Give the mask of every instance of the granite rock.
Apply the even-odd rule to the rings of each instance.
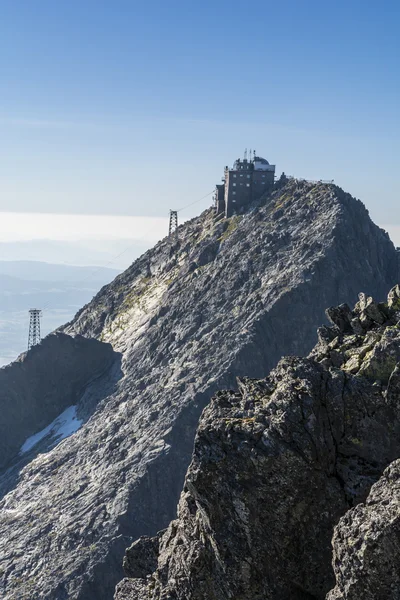
[[[379,306],[369,297],[362,295],[354,310],[342,306],[327,311],[334,324],[325,334],[308,358],[284,357],[266,379],[239,378],[237,391],[218,392],[202,415],[197,433],[192,461],[187,473],[178,508],[178,516],[159,539],[158,566],[151,575],[144,573],[134,581],[134,592],[128,592],[133,583],[127,578],[118,585],[115,598],[137,600],[266,600],[323,600],[334,584],[331,539],[336,522],[344,515],[336,530],[334,541],[335,554],[334,563],[340,589],[329,596],[330,600],[399,598],[399,463],[390,468],[368,496],[371,487],[390,463],[400,456],[400,343],[399,312],[390,300],[393,296],[393,289],[388,302]],[[356,314],[363,321],[363,335],[353,335],[350,325]],[[344,358],[340,367],[330,357],[329,346],[341,349]],[[360,362],[357,371],[349,370],[346,358],[354,353]],[[365,507],[359,504],[368,498]]]
[[[37,455],[21,470],[14,464],[14,478],[4,471],[0,475],[8,481],[0,507],[0,596],[6,600],[100,600],[112,598],[116,583],[123,578],[122,559],[126,547],[141,536],[153,537],[176,516],[176,507],[192,453],[194,437],[200,414],[218,388],[235,388],[237,376],[264,378],[284,354],[307,354],[316,342],[315,328],[326,321],[324,307],[355,302],[360,289],[380,301],[398,279],[398,255],[387,234],[373,224],[363,205],[336,186],[289,180],[244,214],[225,219],[216,218],[212,209],[180,226],[177,237],[162,240],[105,288],[61,331],[74,339],[78,335],[111,344],[120,361],[102,380],[84,382],[81,391],[82,403],[91,407],[81,429],[56,446]],[[357,491],[337,491],[338,479],[333,474],[331,484],[346,508],[346,496],[357,497]],[[72,376],[71,370],[58,379],[60,394]],[[50,379],[43,377],[42,393],[52,390]],[[56,366],[57,350],[48,360],[49,372]],[[52,420],[46,412],[41,413],[39,426]],[[361,476],[356,476],[354,486],[364,490]],[[374,467],[363,478],[375,479]],[[310,477],[319,475],[311,468]]]
[[[372,488],[365,503],[357,506],[343,516],[336,527],[333,539],[333,564],[337,583],[333,591],[327,596],[327,600],[398,600],[400,594],[400,460],[396,460],[386,469],[380,479]]]

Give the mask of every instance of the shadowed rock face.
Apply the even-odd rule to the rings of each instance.
[[[77,403],[80,399],[85,388],[89,383],[101,375],[111,366],[116,356],[110,344],[105,344],[79,336],[73,337],[60,333],[49,336],[29,352],[20,356],[18,360],[0,369],[0,470],[7,466],[10,460],[17,454],[26,439],[45,427],[66,408]]]
[[[115,352],[122,354],[122,378],[118,372],[85,388],[86,397],[100,399],[95,412],[78,432],[25,467],[18,482],[0,505],[0,596],[8,600],[42,599],[47,600],[100,600],[112,598],[116,583],[123,577],[122,560],[125,548],[142,535],[153,536],[176,516],[176,507],[192,452],[194,436],[200,414],[218,389],[235,387],[236,376],[264,377],[284,354],[306,354],[316,342],[315,328],[325,320],[324,307],[347,301],[354,302],[360,288],[380,299],[398,278],[398,256],[387,235],[371,222],[363,205],[334,186],[291,181],[266,199],[266,204],[227,220],[216,220],[211,210],[179,227],[179,240],[162,240],[94,298],[63,331],[111,343]]]
[[[309,358],[283,358],[267,378],[262,380],[238,379],[238,391],[219,392],[202,414],[196,438],[193,459],[188,471],[178,508],[178,517],[159,538],[140,540],[140,571],[135,562],[138,553],[134,545],[128,552],[126,573],[136,578],[122,581],[114,597],[118,600],[199,600],[206,599],[265,600],[323,600],[334,584],[331,542],[334,526],[348,509],[365,500],[372,485],[390,462],[400,456],[400,374],[400,289],[397,285],[391,292],[387,303],[377,304],[363,293],[353,312],[345,305],[327,311],[335,326],[319,330],[319,341]],[[395,598],[399,588],[398,564],[399,552],[399,508],[391,494],[398,495],[398,466],[386,472],[386,478],[374,487],[365,507],[359,506],[340,521],[335,536],[335,566],[339,579],[339,590],[332,593],[330,599]],[[386,567],[389,579],[375,595],[370,596],[375,578],[383,575]],[[369,565],[373,565],[368,579],[363,583],[361,574]],[[154,547],[158,547],[158,564],[154,571]],[[149,557],[147,567],[142,563],[145,555]],[[353,592],[341,593],[349,587]]]
[[[361,504],[350,511],[338,522],[333,539],[334,560],[333,564],[337,582],[335,589],[328,595],[327,600],[397,600],[400,595],[400,460],[396,460],[388,467],[379,481],[373,486],[365,504]]]

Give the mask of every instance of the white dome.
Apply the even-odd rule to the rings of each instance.
[[[261,163],[259,164],[269,165],[269,162],[265,159],[261,157],[255,157],[254,160],[254,162]]]

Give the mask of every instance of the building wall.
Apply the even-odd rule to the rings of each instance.
[[[254,164],[246,161],[237,160],[234,165],[234,169],[225,168],[225,182],[224,186],[217,186],[217,200],[218,198],[218,187],[224,187],[224,207],[226,217],[229,217],[247,207],[251,202],[256,201],[261,198],[264,193],[273,186],[274,182],[275,168],[272,164],[254,171]],[[217,201],[217,211],[222,211],[222,202]]]
[[[227,217],[238,211],[242,207],[250,204],[252,197],[252,171],[249,169],[242,169],[238,170],[231,170],[226,173],[225,198],[226,212]]]
[[[256,201],[269,189],[273,186],[274,182],[274,171],[259,170],[255,170],[253,173],[252,198],[252,201]]]
[[[216,210],[217,214],[224,213],[225,211],[225,184],[217,184],[216,187]]]

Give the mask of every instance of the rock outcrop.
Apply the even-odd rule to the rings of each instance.
[[[365,503],[359,505],[347,513],[339,522],[336,528],[333,540],[334,554],[334,567],[337,583],[336,588],[328,595],[327,600],[398,600],[400,596],[400,459],[388,466],[381,478],[373,487]]]
[[[325,320],[324,307],[356,300],[360,288],[382,300],[398,277],[398,254],[386,234],[372,223],[363,205],[335,186],[292,180],[265,199],[265,204],[228,220],[216,218],[211,209],[180,227],[177,238],[163,240],[96,296],[62,332],[110,343],[123,360],[109,379],[87,383],[82,389],[83,397],[93,399],[94,412],[76,433],[27,465],[0,504],[0,596],[6,600],[100,600],[112,598],[116,583],[123,577],[122,558],[126,547],[142,535],[153,536],[173,519],[193,447],[193,441],[200,414],[218,389],[235,387],[236,376],[264,377],[284,354],[307,354],[316,342],[315,328]],[[354,490],[341,488],[340,475],[330,475],[332,490],[345,510],[352,498],[360,498],[392,451],[383,444],[377,465],[362,469],[363,458],[354,458]],[[333,433],[318,425],[334,444],[321,458],[321,473],[311,465],[309,473],[316,486],[333,468],[329,457],[335,453]],[[325,377],[327,366],[319,365],[310,389],[316,398],[316,384]],[[341,511],[334,505],[327,509],[326,529]],[[348,375],[344,370],[331,382],[340,389]],[[320,586],[333,582],[326,573],[314,577]],[[62,389],[69,374],[65,374],[58,383]],[[235,405],[242,400],[233,394],[230,401]],[[320,535],[323,548],[328,535],[324,532]],[[278,431],[280,418],[271,414]],[[310,586],[315,584],[302,579],[299,585]],[[353,469],[346,460],[340,469]],[[303,369],[293,361],[292,370]],[[364,427],[376,427],[367,419]]]
[[[117,358],[110,344],[101,343],[93,339],[87,339],[81,336],[73,337],[60,333],[47,336],[40,346],[33,347],[31,351],[20,356],[18,360],[0,369],[0,470],[8,467],[10,459],[16,455],[27,438],[45,427],[66,408],[79,402],[84,388],[107,371]]]
[[[238,391],[219,392],[205,410],[199,424],[192,461],[187,474],[178,509],[178,518],[157,538],[140,540],[141,558],[148,556],[147,564],[136,565],[138,558],[134,545],[128,552],[128,575],[136,577],[119,583],[115,598],[123,600],[227,600],[323,600],[334,585],[331,544],[334,526],[346,511],[366,499],[372,484],[376,482],[387,465],[400,456],[400,289],[397,285],[389,294],[388,302],[379,304],[363,293],[353,312],[347,305],[326,311],[335,326],[319,329],[319,342],[308,358],[284,357],[267,378],[262,380],[238,379]],[[335,534],[335,564],[339,588],[328,597],[332,600],[399,598],[399,463],[395,463],[373,489],[365,506],[359,505],[341,520]],[[154,571],[154,547],[158,547],[158,564]]]

